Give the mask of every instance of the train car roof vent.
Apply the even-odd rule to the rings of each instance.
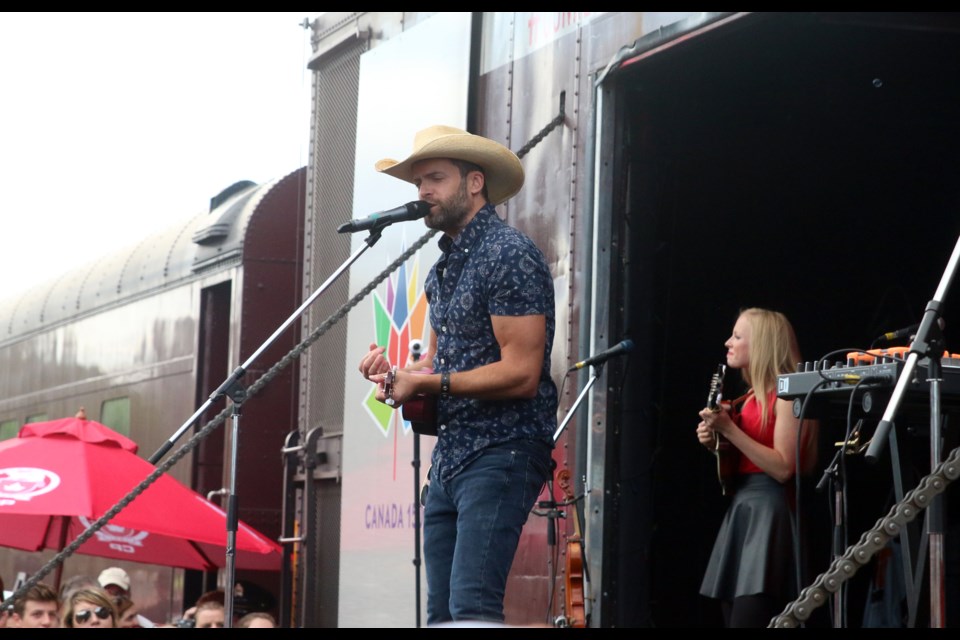
[[[214,211],[231,197],[237,193],[255,185],[256,187],[256,183],[248,180],[243,180],[237,182],[223,190],[218,194],[211,198],[209,211],[212,213]]]
[[[196,231],[191,238],[196,244],[203,245],[217,244],[227,236],[240,209],[242,209],[243,202],[229,207],[221,214],[217,220]],[[214,213],[237,194],[257,186],[253,181],[244,180],[235,183],[210,199],[210,213]]]

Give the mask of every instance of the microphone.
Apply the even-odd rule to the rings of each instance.
[[[409,346],[410,356],[413,362],[417,362],[420,358],[422,354],[423,348],[422,341],[418,340],[413,340],[409,342]]]
[[[580,369],[586,366],[601,364],[613,357],[632,351],[634,347],[632,340],[626,339],[614,346],[587,359],[577,363],[568,369],[568,372]]]
[[[886,333],[877,338],[874,342],[882,340],[890,341],[906,337],[914,336],[921,325],[921,323],[916,323],[907,327],[894,331]],[[945,328],[945,320],[941,317],[937,319],[937,325],[942,332]]]
[[[895,340],[913,335],[920,328],[920,323],[916,323],[907,327],[883,334],[876,339],[878,341],[882,340],[889,341]]]
[[[363,219],[353,220],[343,224],[337,229],[338,233],[351,233],[371,229],[379,230],[394,223],[419,219],[427,215],[432,205],[424,201],[413,201],[404,205],[385,211],[373,214]]]

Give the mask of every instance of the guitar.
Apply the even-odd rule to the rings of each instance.
[[[730,495],[732,488],[732,482],[737,470],[739,458],[739,452],[727,439],[718,432],[714,432],[714,444],[713,451],[717,460],[717,472],[723,495]],[[723,392],[723,386],[726,370],[726,364],[719,364],[716,374],[712,374],[706,407],[713,412],[720,412]]]
[[[418,394],[401,405],[401,412],[403,419],[409,421],[414,432],[421,435],[437,436],[437,421],[436,417],[437,405],[437,396],[425,394]]]
[[[405,421],[409,421],[414,432],[419,435],[437,436],[436,405],[436,396],[425,394],[418,394],[401,405],[401,415]],[[393,367],[386,375],[383,384],[386,397],[385,403],[391,406],[395,406],[395,401],[392,396],[397,371],[397,367]],[[432,469],[432,465],[427,468],[419,494],[419,503],[425,507],[429,486],[430,473]]]
[[[421,435],[436,436],[437,432],[436,410],[437,400],[436,395],[419,394],[409,399],[401,405],[401,414],[404,420],[409,421],[414,432]],[[385,403],[391,406],[395,406],[395,402],[392,396],[394,383],[398,369],[394,367],[386,374],[383,384],[386,397]]]

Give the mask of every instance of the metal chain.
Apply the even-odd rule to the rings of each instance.
[[[40,581],[111,520],[150,485],[176,464],[179,460],[193,449],[215,428],[222,424],[232,411],[231,407],[227,406],[161,464],[145,479],[66,547],[43,566],[0,606],[6,606]],[[305,339],[256,380],[247,390],[247,397],[256,394],[314,342],[318,339],[417,251],[435,234],[435,229],[426,233],[357,294],[327,319]]]
[[[565,94],[561,93],[560,98],[558,115],[539,132],[525,145],[516,153],[519,159],[523,157],[538,144],[554,129],[558,126],[563,123],[565,116],[565,110],[564,103]]]
[[[878,520],[874,527],[863,534],[858,543],[850,546],[843,555],[835,559],[827,570],[816,579],[813,584],[802,590],[799,597],[785,608],[782,613],[772,619],[767,628],[795,628],[808,619],[814,610],[826,603],[831,594],[837,594],[844,582],[848,580],[893,538],[899,534],[904,526],[914,520],[921,511],[929,506],[935,497],[946,490],[947,486],[960,475],[960,447],[958,447],[898,503],[893,506],[886,516]]]

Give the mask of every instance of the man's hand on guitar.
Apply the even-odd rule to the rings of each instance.
[[[391,402],[387,402],[392,396],[390,386],[391,380],[385,381],[386,376],[391,372],[392,368],[388,360],[384,357],[385,347],[378,346],[376,343],[371,343],[367,354],[363,357],[359,366],[359,370],[364,378],[378,385],[376,397],[378,401],[388,404],[394,404]]]
[[[415,373],[394,367],[385,373],[371,376],[370,380],[378,384],[377,399],[396,408],[414,396],[418,393],[414,379]]]
[[[378,346],[376,343],[371,343],[368,352],[360,362],[359,369],[364,378],[373,381],[373,376],[385,374],[391,369],[391,365],[384,355],[385,347]]]

